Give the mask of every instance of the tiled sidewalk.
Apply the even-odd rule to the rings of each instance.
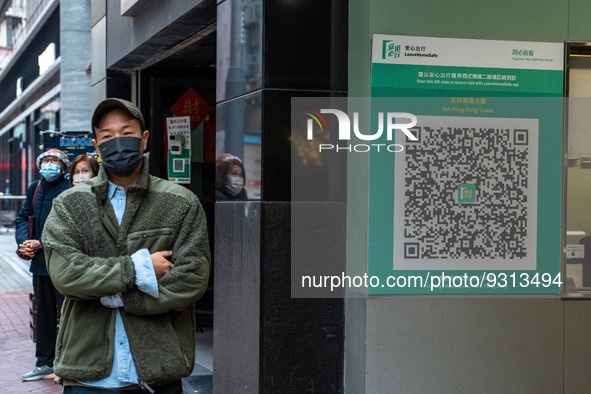
[[[32,291],[31,275],[27,272],[28,262],[19,259],[15,254],[16,244],[14,240],[14,231],[6,232],[0,230],[0,393],[16,394],[23,393],[62,393],[61,386],[54,384],[52,380],[28,382],[22,382],[20,378],[22,374],[31,370],[35,367],[35,345],[30,336],[29,295]]]
[[[33,369],[35,362],[35,345],[30,337],[29,320],[29,291],[25,290],[10,292],[0,292],[0,393],[62,393],[61,386],[54,384],[52,380],[45,380],[30,382],[22,382],[20,378],[21,374]]]

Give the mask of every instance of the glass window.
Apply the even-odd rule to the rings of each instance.
[[[589,201],[591,194],[591,133],[589,129],[588,111],[591,106],[591,47],[591,43],[577,42],[566,42],[565,93],[567,97],[566,114],[565,118],[566,122],[566,163],[565,176],[566,182],[565,193],[565,256],[562,269],[563,285],[563,297],[591,297],[591,205]]]
[[[217,106],[216,141],[216,201],[225,200],[240,199],[257,200],[261,199],[261,171],[262,157],[261,118],[261,104],[262,94],[258,92],[228,101]],[[239,194],[232,194],[237,191],[239,185],[232,186],[224,184],[239,176],[232,176],[231,171],[233,166],[242,167],[244,193]]]

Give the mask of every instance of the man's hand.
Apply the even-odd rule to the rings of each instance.
[[[172,251],[168,251],[161,251],[151,254],[151,258],[154,269],[155,274],[157,279],[160,279],[175,266],[166,258],[172,256]]]

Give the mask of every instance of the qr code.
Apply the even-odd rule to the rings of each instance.
[[[525,119],[419,116],[417,126],[410,130],[418,141],[397,137],[397,142],[404,145],[404,151],[397,154],[395,161],[394,269],[535,269],[537,214],[538,119]]]
[[[176,172],[182,172],[184,171],[186,159],[182,158],[184,159],[173,159],[173,171]]]

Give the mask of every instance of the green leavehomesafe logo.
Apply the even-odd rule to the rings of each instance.
[[[401,44],[397,45],[391,40],[384,40],[382,44],[382,59],[392,59],[399,58],[401,53]]]
[[[459,184],[458,187],[458,199],[457,199],[459,203],[475,203],[476,201],[476,185],[474,184]]]

